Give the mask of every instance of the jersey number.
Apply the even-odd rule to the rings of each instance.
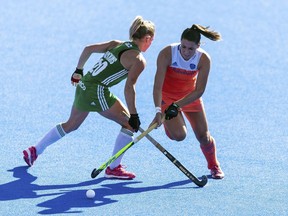
[[[103,59],[100,59],[99,62],[97,62],[94,66],[92,70],[93,72],[92,71],[92,76],[96,76],[97,75],[101,72],[108,66],[108,62],[107,61],[103,61]]]

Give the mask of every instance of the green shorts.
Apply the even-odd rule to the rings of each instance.
[[[112,105],[116,102],[118,98],[109,91],[109,88],[99,84],[91,83],[93,84],[87,83],[84,84],[81,80],[77,85],[76,90],[74,102],[74,106],[78,109],[82,111],[88,111],[101,112],[107,110],[112,107]]]

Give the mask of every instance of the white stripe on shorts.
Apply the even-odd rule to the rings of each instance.
[[[109,107],[106,100],[104,93],[104,87],[100,85],[98,85],[97,90],[97,94],[99,101],[102,111],[104,111],[108,109],[109,109]]]

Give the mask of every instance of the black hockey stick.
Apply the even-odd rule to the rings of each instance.
[[[175,166],[179,169],[194,183],[198,186],[200,187],[204,187],[207,184],[208,180],[207,176],[205,175],[204,174],[201,178],[201,180],[194,175],[188,170],[172,155],[159,143],[147,133],[146,135],[145,135],[148,140],[165,155]],[[139,131],[142,133],[145,131],[140,127],[139,126]],[[128,115],[126,113],[122,113],[125,114],[128,119]],[[164,117],[163,116],[162,122],[164,121]],[[153,125],[155,125],[154,123]]]
[[[207,176],[205,175],[202,176],[200,181],[200,179],[199,179],[183,166],[182,164],[159,143],[147,133],[146,135],[145,135],[148,140],[165,155],[175,166],[179,169],[194,183],[198,186],[200,187],[204,187],[207,184],[208,180]],[[145,131],[140,127],[139,126],[139,131],[142,133]],[[128,115],[126,113],[122,113],[125,114],[128,119]],[[163,116],[162,122],[164,121],[164,117]]]
[[[148,134],[145,134],[146,138],[163,153],[176,167],[180,170],[194,183],[198,186],[200,187],[204,187],[207,184],[208,180],[207,176],[205,175],[202,176],[201,180],[199,179],[184,167],[180,162],[163,147],[154,139]],[[141,132],[145,131],[140,127],[139,130]]]

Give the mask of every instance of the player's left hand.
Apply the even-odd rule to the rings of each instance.
[[[178,110],[179,106],[175,103],[172,103],[165,111],[165,119],[168,120],[169,120],[177,116],[179,111]]]

